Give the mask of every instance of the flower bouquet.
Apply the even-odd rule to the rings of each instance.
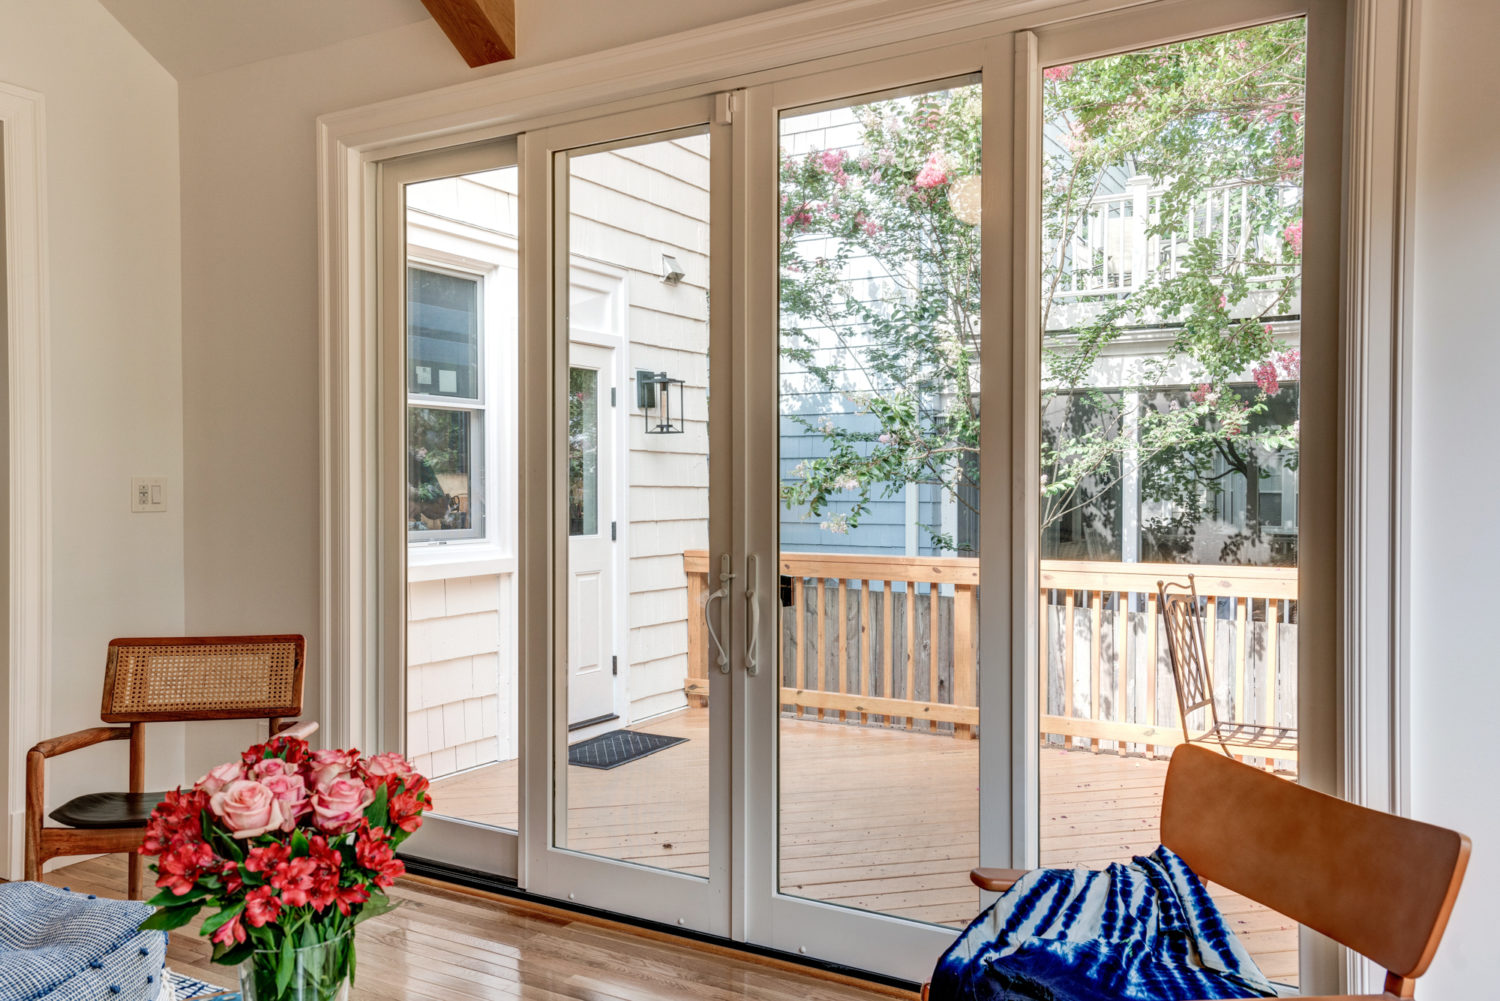
[[[336,1001],[345,997],[354,971],[353,927],[395,906],[383,890],[405,871],[394,850],[421,825],[423,813],[432,807],[427,781],[394,751],[362,758],[357,750],[310,751],[306,740],[278,736],[243,752],[240,760],[219,765],[186,790],[170,791],[150,816],[140,854],[160,857],[152,867],[161,890],[150,902],[159,909],[141,927],[168,930],[185,925],[205,907],[215,909],[203,922],[199,933],[211,937],[214,962],[239,966],[244,1001]]]

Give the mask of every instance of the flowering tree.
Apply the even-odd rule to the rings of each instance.
[[[1141,495],[1178,511],[1179,534],[1195,524],[1234,475],[1254,481],[1268,452],[1295,466],[1297,424],[1267,402],[1300,374],[1300,355],[1281,346],[1269,320],[1291,314],[1300,276],[1305,35],[1302,21],[1290,21],[1045,71],[1046,152],[1043,179],[1043,363],[1042,526],[1071,517],[1103,518],[1102,501],[1126,474],[1127,456],[1141,469]],[[845,419],[809,413],[789,415],[824,439],[826,454],[803,462],[782,487],[787,506],[803,505],[835,532],[857,524],[875,499],[912,482],[935,484],[964,506],[977,496],[980,233],[963,201],[972,198],[980,168],[979,89],[971,86],[857,107],[860,141],[850,149],[822,149],[782,159],[782,352],[828,400],[844,400]],[[1150,179],[1153,267],[1127,281],[1110,278],[1129,266],[1086,239],[1096,200],[1139,174]],[[1101,359],[1144,326],[1162,330],[1167,343],[1109,381],[1099,374]],[[1228,548],[1259,540],[1253,487],[1245,531]],[[861,264],[878,276],[874,293],[854,279]],[[925,525],[937,545],[954,549],[956,541]],[[1247,238],[1222,243],[1224,226]]]

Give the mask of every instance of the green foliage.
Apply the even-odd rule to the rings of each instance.
[[[1270,452],[1295,465],[1296,429],[1270,421],[1266,401],[1301,364],[1294,352],[1282,355],[1267,319],[1290,313],[1300,277],[1305,27],[1294,20],[1045,71],[1043,330],[1043,527],[1098,504],[1123,475],[1127,450],[1137,456],[1146,498],[1170,502],[1190,525],[1235,473],[1253,480]],[[822,403],[789,418],[821,438],[827,455],[802,462],[783,485],[782,498],[838,532],[857,525],[876,497],[893,495],[908,483],[936,484],[963,506],[975,495],[979,441],[980,229],[957,218],[949,199],[958,181],[981,173],[980,90],[974,85],[857,107],[860,142],[850,150],[819,150],[782,160],[782,354],[806,375]],[[1161,264],[1129,285],[1108,279],[1130,262],[1080,259],[1095,198],[1142,174],[1152,190],[1148,228]],[[1166,331],[1166,340],[1101,392],[1097,366],[1143,325]],[[1254,237],[1225,251],[1207,218],[1209,196]],[[873,282],[850,280],[857,265],[872,261]],[[1253,370],[1260,391],[1246,394],[1240,383]],[[954,542],[928,529],[940,547]]]

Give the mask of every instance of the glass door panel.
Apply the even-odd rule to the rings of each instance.
[[[515,142],[507,140],[383,164],[381,238],[388,325],[383,326],[383,361],[395,410],[383,425],[390,486],[384,532],[402,553],[400,581],[405,611],[399,662],[401,695],[382,724],[400,735],[399,747],[431,781],[437,816],[409,846],[414,855],[514,876],[519,815],[519,734],[517,620],[517,384],[519,276],[517,245],[519,182]]]
[[[1155,850],[1162,784],[1172,747],[1188,739],[1222,749],[1291,778],[1297,774],[1297,727],[1298,523],[1306,26],[1294,19],[1096,59],[1055,63],[1043,69],[1040,528],[1040,864],[1101,866]],[[1237,896],[1214,890],[1231,926],[1272,979],[1296,981],[1298,957],[1296,925]],[[1190,589],[1212,705],[1191,710],[1195,670],[1172,659],[1157,588],[1162,581]]]
[[[977,650],[978,578],[981,88],[975,77],[850,102],[783,111],[780,117],[780,600],[779,829],[777,890],[786,894],[928,923],[962,927],[979,911],[979,895],[967,875],[979,862]]]
[[[567,325],[567,670],[563,682],[566,705],[565,795],[554,830],[555,847],[703,879],[710,874],[710,727],[707,697],[708,638],[704,622],[710,524],[709,398],[710,146],[707,126],[603,148],[591,147],[563,154],[558,183],[566,185]]]

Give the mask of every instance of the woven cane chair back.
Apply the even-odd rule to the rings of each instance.
[[[115,639],[109,645],[101,718],[108,723],[294,717],[301,713],[305,642],[301,635],[276,636]]]
[[[1183,720],[1193,711],[1207,706],[1216,720],[1212,677],[1207,664],[1206,646],[1202,623],[1201,603],[1196,591],[1193,575],[1188,575],[1186,584],[1158,581],[1158,595],[1164,620],[1169,657]]]

